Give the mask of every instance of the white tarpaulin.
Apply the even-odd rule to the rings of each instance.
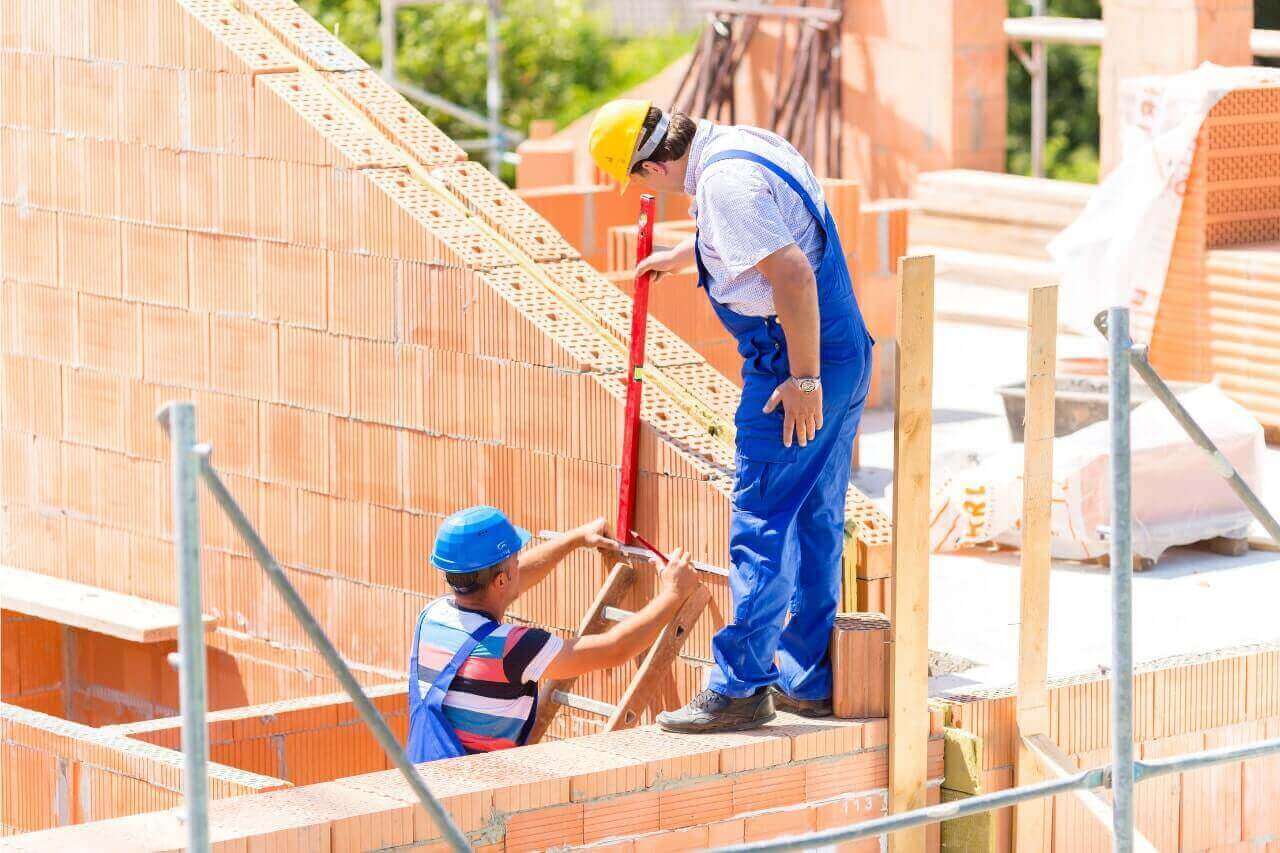
[[[1133,78],[1123,82],[1120,95],[1121,161],[1101,183],[1080,217],[1047,246],[1062,275],[1061,323],[1095,339],[1092,321],[1097,312],[1113,305],[1128,305],[1132,311],[1131,327],[1133,339],[1148,343],[1164,284],[1198,133],[1207,115],[1223,96],[1235,89],[1280,83],[1280,69],[1217,66],[1207,63],[1196,70],[1177,75]]]
[[[1225,535],[1240,536],[1249,528],[1253,518],[1202,450],[1195,446],[1159,400],[1152,399],[1136,408],[1131,416],[1133,545],[1135,555],[1156,560],[1166,548]],[[930,544],[936,552],[985,543],[1020,545],[1023,447],[1019,445],[1003,450],[974,467],[949,476],[933,493]],[[1107,554],[1108,544],[1098,534],[1098,527],[1110,525],[1110,493],[1109,422],[1103,421],[1054,440],[1051,528],[1051,555],[1064,559],[1091,559]],[[1256,493],[1262,490],[1264,446],[1263,430],[1255,418],[1214,386],[1205,386],[1179,396],[1180,401]]]

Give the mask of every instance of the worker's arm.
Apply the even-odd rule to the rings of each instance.
[[[677,272],[687,268],[694,263],[696,237],[692,235],[670,249],[652,252],[646,259],[639,262],[636,271],[637,276],[650,272],[654,273],[653,280],[657,280],[661,275]]]
[[[671,561],[662,567],[659,592],[648,604],[636,613],[601,633],[588,635],[566,641],[561,651],[543,673],[545,677],[553,679],[571,678],[589,672],[619,666],[648,649],[671,620],[698,583],[696,570],[691,566],[688,552],[678,548],[671,552]]]
[[[518,558],[518,574],[520,594],[524,593],[543,580],[557,564],[578,548],[603,546],[616,548],[618,544],[605,535],[606,524],[605,519],[601,517],[553,539],[522,551]]]
[[[813,270],[804,253],[794,242],[777,250],[759,262],[757,268],[769,282],[772,288],[776,313],[785,336],[792,377],[818,377],[820,369],[820,328],[817,285]],[[779,386],[766,404],[765,411],[770,413],[781,403],[784,411],[783,441],[786,446],[791,446],[793,433],[803,448],[822,426],[822,385],[807,395],[789,380]]]

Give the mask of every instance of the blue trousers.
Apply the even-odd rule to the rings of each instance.
[[[729,543],[732,620],[712,639],[716,667],[707,686],[730,697],[747,697],[763,686],[776,684],[789,695],[801,699],[824,699],[831,696],[830,634],[840,599],[845,500],[851,472],[852,447],[869,383],[869,359],[838,368],[823,368],[824,424],[813,441],[787,461],[758,461],[738,453]]]

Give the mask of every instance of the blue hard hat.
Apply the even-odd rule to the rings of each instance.
[[[528,531],[513,525],[502,511],[494,507],[481,505],[455,512],[445,519],[435,540],[430,560],[435,567],[447,573],[468,573],[493,566],[519,551],[532,537]]]

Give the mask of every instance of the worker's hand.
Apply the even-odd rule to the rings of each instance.
[[[823,393],[820,383],[811,393],[805,393],[789,378],[777,387],[762,410],[766,413],[772,413],[779,405],[783,405],[784,417],[782,437],[784,446],[790,447],[794,436],[802,448],[815,437],[817,432],[823,425]]]
[[[636,270],[637,277],[646,273],[653,273],[652,281],[656,281],[664,274],[675,272],[683,265],[684,260],[679,246],[666,250],[653,252],[646,258],[638,263]]]
[[[682,548],[678,547],[669,553],[669,561],[664,564],[658,557],[654,558],[660,569],[660,592],[671,595],[681,601],[688,597],[699,583],[696,570],[692,566],[689,552]]]
[[[604,548],[616,550],[621,546],[618,542],[607,535],[607,525],[605,517],[600,517],[577,528],[570,534],[579,547]]]

